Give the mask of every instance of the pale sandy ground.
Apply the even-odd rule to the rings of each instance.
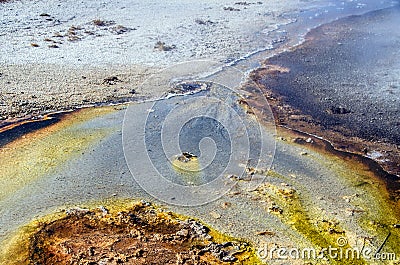
[[[292,39],[294,44],[308,28],[343,15],[363,12],[390,4],[390,0],[379,4],[369,0],[333,2],[327,1],[253,1],[243,2],[224,0],[190,1],[104,1],[100,2],[86,1],[40,1],[11,1],[0,4],[0,40],[1,44],[0,61],[0,123],[54,111],[69,109],[97,103],[120,102],[151,97],[161,91],[140,91],[138,85],[156,69],[180,62],[201,59],[216,60],[223,64],[232,62],[260,50],[268,50],[266,56],[273,54],[274,44]],[[281,29],[282,26],[298,21],[300,25],[291,33]],[[154,47],[158,41],[164,42],[166,48],[174,48],[166,52]],[[122,81],[111,84],[104,83],[104,79],[115,76]],[[306,19],[297,19],[305,13]]]
[[[255,3],[248,5],[238,5],[231,1],[121,1],[117,3],[113,1],[95,3],[88,1],[81,2],[71,1],[15,1],[1,5],[0,24],[0,41],[4,44],[0,56],[0,93],[0,119],[23,117],[29,114],[75,107],[92,103],[116,101],[148,96],[150,91],[133,93],[134,88],[143,81],[144,76],[148,76],[148,69],[166,66],[178,62],[202,58],[211,58],[223,61],[234,59],[259,48],[269,47],[271,41],[266,33],[275,29],[277,24],[287,23],[291,21],[279,16],[282,12],[298,8],[299,3],[295,3],[289,8],[280,1],[272,3]],[[167,46],[177,46],[172,51],[163,51],[153,48],[159,40]],[[116,75],[121,81],[113,85],[104,84],[103,79]],[[231,6],[241,10],[236,12],[223,9]],[[96,25],[92,22],[97,19],[104,21],[104,25]],[[59,48],[49,48],[55,44]],[[264,35],[259,37],[256,33]]]

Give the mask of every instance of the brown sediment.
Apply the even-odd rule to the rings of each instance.
[[[179,216],[173,213],[159,209],[145,202],[138,202],[128,207],[108,209],[102,206],[92,210],[78,208],[67,210],[63,217],[58,217],[54,220],[44,222],[38,225],[35,231],[30,237],[27,245],[22,247],[28,248],[28,255],[22,264],[121,264],[253,264],[258,263],[253,250],[248,244],[220,234],[197,221]]]

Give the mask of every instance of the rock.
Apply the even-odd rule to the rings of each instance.
[[[211,25],[215,23],[216,22],[214,22],[210,20],[195,19],[195,23],[196,23],[200,25]]]
[[[177,84],[173,84],[173,89],[170,90],[169,93],[176,94],[188,93],[192,93],[202,91],[209,89],[209,85],[207,83],[197,82],[181,82]]]
[[[224,202],[221,204],[221,208],[226,209],[232,206],[233,205],[229,202]]]
[[[284,188],[282,189],[278,189],[278,193],[282,194],[285,197],[293,197],[296,192],[294,189],[288,188]]]
[[[176,231],[176,235],[180,236],[181,237],[187,238],[189,235],[189,230],[187,229],[183,229],[179,230],[177,233]]]
[[[119,79],[119,78],[115,76],[110,76],[112,77],[108,77],[103,80],[102,84],[109,85],[114,85],[118,83],[118,82],[122,82],[123,81]]]
[[[135,249],[134,257],[143,257],[143,256],[145,252],[143,249],[137,249],[136,251]]]
[[[275,205],[273,205],[268,208],[268,212],[273,213],[283,214],[283,210],[277,206]]]
[[[184,83],[180,84],[182,91],[186,92],[190,91],[194,91],[203,89],[203,88],[205,84],[197,83]]]
[[[234,255],[241,252],[239,246],[237,246],[232,242],[227,242],[220,244],[211,242],[207,247],[206,247],[201,250],[201,252],[209,252],[220,260],[224,262],[233,262],[237,261],[237,259]]]
[[[88,214],[90,212],[89,209],[82,208],[78,207],[75,208],[67,209],[66,212],[67,215],[76,216],[82,216]]]
[[[234,175],[229,175],[228,178],[234,181],[250,181],[251,179],[252,174],[248,174],[250,175],[244,175],[240,176]]]
[[[151,206],[152,205],[151,202],[149,202],[145,200],[141,200],[141,202],[140,200],[141,204],[147,207]]]
[[[229,254],[229,252],[224,252],[220,255],[222,256],[221,261],[226,262],[233,262],[237,261],[237,258]]]
[[[210,212],[211,217],[213,217],[215,219],[220,219],[221,217],[222,216],[218,213],[214,211]]]
[[[242,2],[235,2],[235,5],[239,5],[248,6],[252,4],[253,4],[255,3],[251,3],[244,1]]]
[[[200,223],[193,220],[190,220],[189,222],[189,226],[195,233],[197,235],[200,237],[207,238],[205,239],[209,239],[212,237],[208,234],[209,230],[206,226],[205,226]]]
[[[263,236],[261,235],[265,235],[274,236],[275,234],[275,233],[271,231],[260,231],[262,232],[257,232],[256,235]]]
[[[307,143],[305,139],[298,137],[291,140],[293,141],[291,142],[299,144],[303,144]]]
[[[178,156],[177,159],[177,160],[181,162],[186,162],[184,163],[191,161],[192,159],[197,157],[197,156],[191,153],[187,152],[183,152],[182,155]]]
[[[170,51],[176,48],[176,45],[167,45],[163,42],[159,41],[155,44],[154,49],[161,51]]]
[[[130,28],[120,25],[118,25],[113,27],[109,30],[113,33],[118,35],[128,32],[132,30],[136,30],[136,28]]]
[[[103,215],[107,215],[109,213],[108,209],[107,209],[103,206],[99,206],[98,209],[100,209],[102,211]]]
[[[88,256],[94,256],[94,252],[95,254],[94,249],[96,249],[92,246],[88,248]]]
[[[103,27],[113,25],[116,23],[113,21],[109,21],[98,19],[96,19],[91,22],[96,26]]]
[[[252,167],[246,167],[246,171],[248,175],[252,176],[253,175],[256,173],[256,169]]]
[[[328,113],[335,114],[347,114],[351,112],[350,110],[345,108],[346,107],[338,106],[332,106],[328,111],[327,109]]]
[[[305,115],[295,114],[291,114],[290,116],[289,114],[289,119],[297,121],[300,121],[309,122],[310,120],[309,116]]]
[[[224,7],[223,10],[228,11],[240,11],[240,9],[231,7]]]

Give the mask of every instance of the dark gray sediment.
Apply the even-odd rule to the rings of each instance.
[[[293,50],[286,52],[266,60],[265,67],[253,72],[253,78],[265,88],[270,98],[278,99],[279,103],[274,107],[279,123],[303,131],[319,135],[330,140],[340,149],[356,151],[387,165],[387,170],[399,175],[400,113],[400,37],[400,6],[371,12],[360,16],[352,16],[323,25],[310,31],[304,44]]]

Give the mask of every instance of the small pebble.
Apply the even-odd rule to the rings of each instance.
[[[226,209],[230,207],[231,207],[232,204],[229,202],[224,202],[221,204],[221,208]]]
[[[257,232],[256,235],[268,235],[272,236],[276,234],[275,233],[271,231],[260,231],[262,232]]]
[[[222,216],[218,213],[214,211],[213,211],[209,213],[211,214],[210,215],[215,219],[220,219],[221,217]]]

